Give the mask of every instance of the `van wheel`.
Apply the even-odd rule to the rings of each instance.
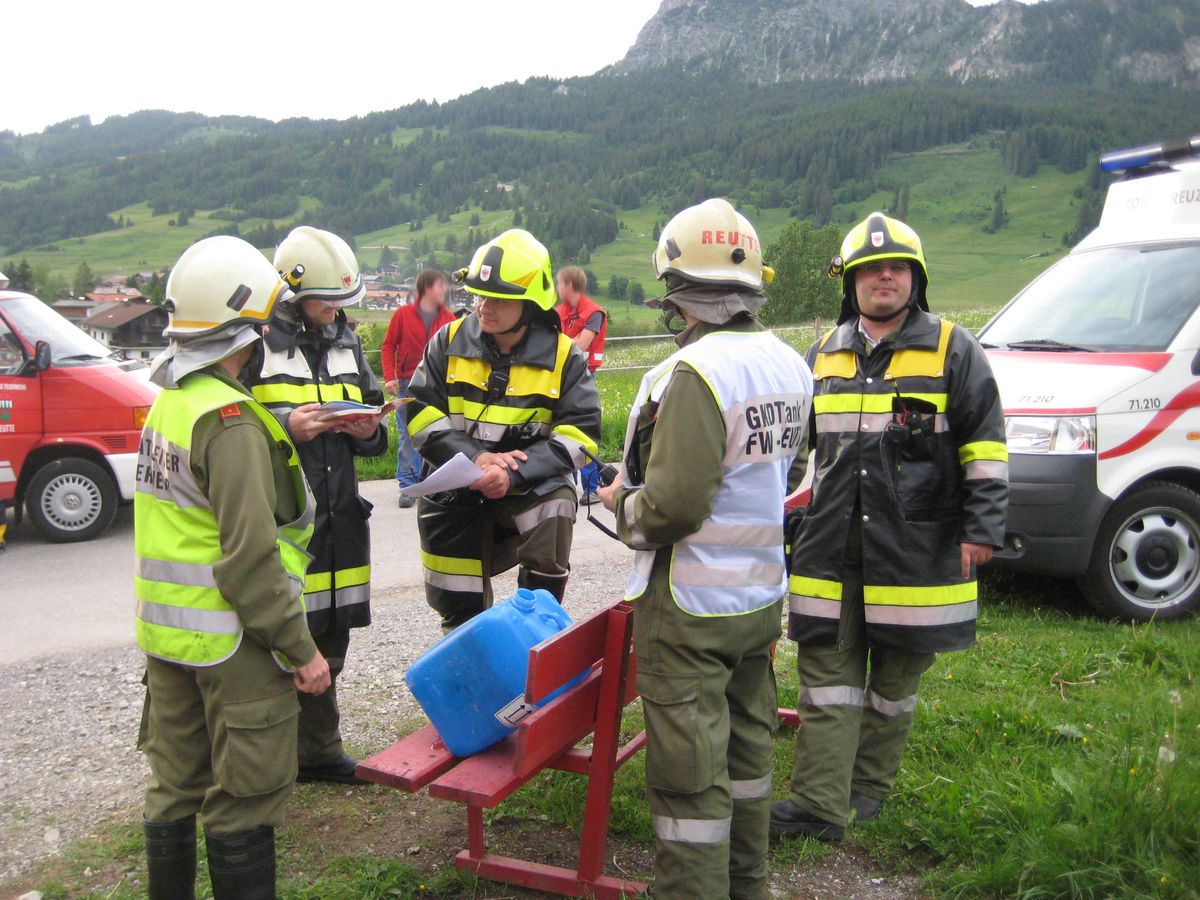
[[[117,489],[112,477],[104,467],[88,460],[77,458],[65,458],[52,461],[38,469],[30,480],[26,500],[26,507],[33,522],[47,540],[56,543],[80,542],[95,538],[108,528],[117,512]]]
[[[1200,605],[1200,495],[1182,486],[1165,482],[1149,482],[1124,497],[1111,509],[1101,525],[1087,574],[1080,584],[1090,604],[1102,615],[1126,620],[1175,619],[1194,613]]]

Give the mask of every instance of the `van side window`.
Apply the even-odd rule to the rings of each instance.
[[[16,335],[12,333],[6,324],[0,319],[0,375],[14,374],[21,368],[25,361],[25,355],[22,347]]]

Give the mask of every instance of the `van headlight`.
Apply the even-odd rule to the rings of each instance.
[[[1096,453],[1095,433],[1096,425],[1094,416],[1008,416],[1005,420],[1007,446],[1010,452],[1023,453]]]

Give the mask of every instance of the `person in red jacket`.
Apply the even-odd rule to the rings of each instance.
[[[603,363],[605,342],[607,331],[607,316],[604,310],[584,293],[587,285],[586,271],[577,266],[568,266],[558,272],[555,279],[558,297],[562,301],[557,307],[563,333],[572,339],[587,358],[588,370],[593,375]],[[594,503],[599,482],[599,469],[597,463],[589,461],[579,472],[584,494],[583,499],[585,503]]]
[[[385,390],[395,396],[406,396],[412,374],[423,357],[425,346],[438,330],[456,318],[446,305],[447,279],[445,273],[436,269],[427,269],[418,274],[415,285],[416,302],[398,308],[391,319],[381,350]],[[400,487],[412,486],[420,480],[422,457],[413,447],[401,417],[399,422],[396,478]],[[399,498],[400,508],[412,507],[415,501],[402,493]]]

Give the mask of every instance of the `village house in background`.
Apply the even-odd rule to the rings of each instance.
[[[165,309],[148,301],[143,297],[115,302],[106,302],[98,304],[88,317],[78,323],[83,330],[114,352],[118,351],[132,359],[150,359],[167,347],[167,340],[162,336],[168,319]]]

